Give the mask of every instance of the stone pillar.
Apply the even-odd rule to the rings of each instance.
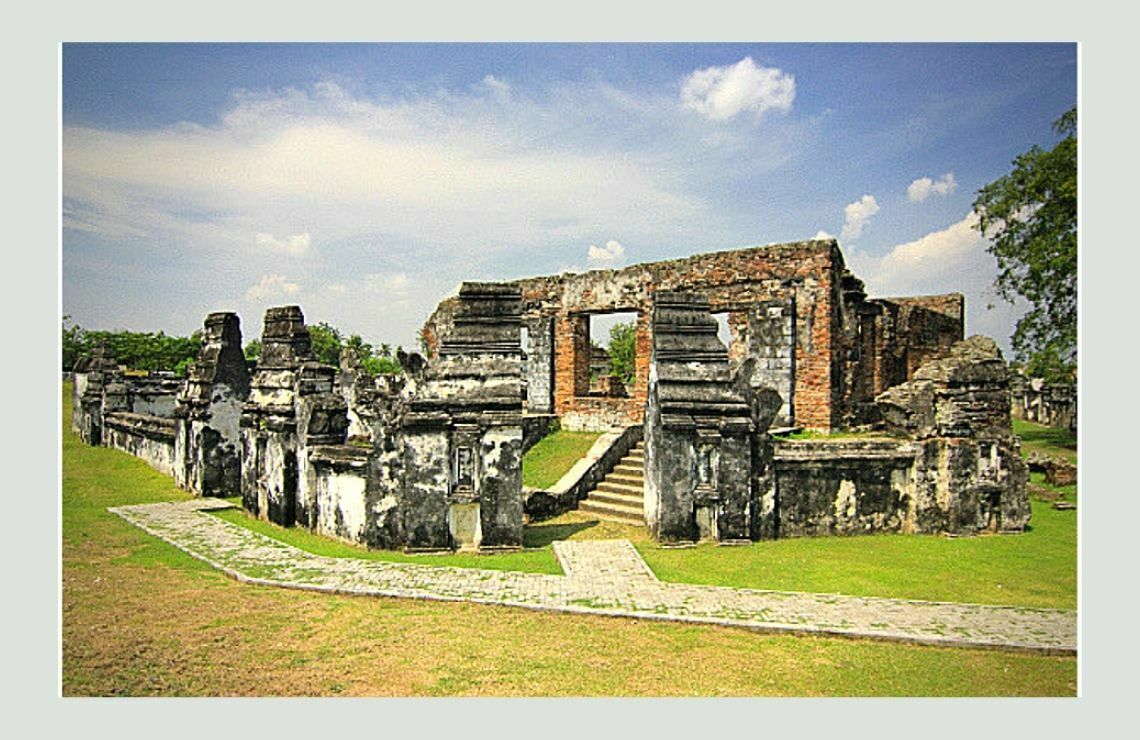
[[[745,541],[751,539],[752,411],[746,394],[730,373],[727,348],[718,340],[718,321],[710,314],[707,298],[692,294],[657,291],[652,316],[653,341],[645,429],[646,462],[645,497],[647,523],[654,537],[665,542],[708,540],[724,542]]]
[[[244,507],[263,518],[287,527],[297,522],[312,528],[314,515],[313,492],[308,485],[306,446],[316,444],[339,444],[345,441],[348,421],[344,400],[333,388],[335,369],[317,363],[311,349],[311,341],[300,306],[268,308],[264,321],[261,356],[251,381],[249,399],[242,409],[240,424],[242,432],[242,466],[241,487]]]
[[[404,421],[406,456],[405,501],[405,528],[409,550],[453,548],[489,550],[521,548],[523,531],[523,505],[521,481],[522,424],[520,327],[521,297],[518,285],[487,283],[463,283],[451,332],[440,340],[438,360],[427,367]]]
[[[549,414],[554,412],[553,392],[554,378],[554,318],[549,316],[539,316],[525,321],[527,332],[526,362],[527,398],[527,412],[531,414]]]
[[[77,374],[76,386],[77,402],[74,407],[78,413],[73,421],[73,427],[85,443],[92,446],[100,446],[103,442],[103,415],[105,411],[124,410],[122,406],[125,402],[125,391],[116,361],[104,344],[100,343],[94,350],[91,356],[77,363],[85,372]],[[110,407],[105,409],[105,396],[108,386],[113,386]]]
[[[174,477],[177,485],[199,495],[222,497],[241,494],[241,432],[239,424],[242,408],[249,396],[250,378],[243,351],[239,316],[233,313],[218,312],[207,315],[204,323],[202,348],[189,370],[175,402],[176,433],[174,451]]]

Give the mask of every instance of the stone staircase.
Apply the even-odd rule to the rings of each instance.
[[[643,526],[645,522],[644,515],[644,443],[639,441],[589,495],[577,505],[579,510],[605,519]]]

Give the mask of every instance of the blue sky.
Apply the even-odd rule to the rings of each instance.
[[[1072,44],[756,44],[63,45],[63,310],[84,327],[190,333],[210,310],[237,310],[247,339],[257,336],[265,307],[298,302],[311,322],[326,321],[371,340],[415,346],[415,332],[439,300],[465,279],[501,279],[623,265],[826,234],[838,237],[848,264],[876,296],[960,291],[967,295],[967,331],[993,335],[1005,348],[1016,314],[988,289],[997,268],[969,219],[976,189],[1009,171],[1010,160],[1033,144],[1052,146],[1051,122],[1076,102],[1076,47]]]

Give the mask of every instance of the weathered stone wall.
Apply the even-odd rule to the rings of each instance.
[[[806,440],[793,442],[783,441],[775,445],[773,455],[774,475],[771,480],[777,515],[773,535],[781,537],[858,534],[873,532],[914,532],[914,494],[913,475],[918,448],[909,441],[879,440]]]
[[[162,473],[173,476],[174,465],[175,420],[123,411],[105,413],[103,421],[102,442],[103,446],[121,450],[140,458]]]
[[[522,547],[523,508],[521,470],[523,440],[522,417],[521,295],[516,285],[465,282],[461,289],[450,332],[439,339],[437,359],[428,365],[405,418],[406,475],[405,496],[409,549],[435,549],[449,547],[490,549]]]
[[[146,377],[125,377],[128,394],[128,402],[131,412],[140,414],[165,418],[173,418],[177,396],[183,384],[181,379],[170,377],[144,376]]]
[[[645,423],[645,509],[647,525],[655,538],[666,542],[704,540],[727,541],[751,539],[751,515],[752,436],[755,429],[745,383],[738,383],[730,372],[727,348],[717,339],[718,324],[710,314],[708,301],[694,294],[658,291],[652,315],[653,343],[648,406]]]
[[[687,259],[641,264],[621,269],[523,279],[519,281],[529,345],[547,334],[529,328],[541,319],[553,322],[553,350],[528,346],[527,374],[532,410],[545,411],[548,402],[546,378],[553,378],[552,406],[567,429],[600,429],[642,421],[648,389],[649,354],[653,343],[649,313],[655,291],[698,292],[707,296],[712,312],[727,314],[734,341],[728,351],[734,366],[749,358],[757,360],[755,384],[776,389],[786,401],[777,422],[825,430],[862,420],[877,393],[908,378],[919,364],[962,338],[962,299],[960,295],[868,301],[857,278],[847,273],[836,241],[817,240],[698,255]],[[635,375],[626,399],[601,397],[589,394],[590,314],[637,312]],[[430,355],[449,326],[457,300],[444,300],[423,327]]]
[[[1028,378],[1016,373],[1011,380],[1011,414],[1015,418],[1068,430],[1075,433],[1077,429],[1077,396],[1075,387],[1066,385],[1045,383],[1041,378]]]
[[[241,493],[241,437],[240,420],[242,408],[249,396],[250,378],[243,352],[239,317],[234,313],[219,312],[209,314],[204,321],[203,345],[177,395],[174,412],[177,421],[174,451],[174,477],[177,485],[198,495],[215,496],[233,496]]]
[[[553,370],[554,356],[554,318],[549,316],[527,317],[522,324],[527,330],[527,341],[525,349],[524,372],[526,387],[526,410],[528,414],[551,414],[554,409],[554,374]]]
[[[944,358],[926,363],[915,372],[913,380],[880,394],[876,404],[889,432],[914,438],[922,448],[915,467],[917,531],[975,532],[984,530],[1021,531],[1029,521],[1030,509],[1026,491],[1027,469],[1020,455],[1020,440],[1013,434],[1010,419],[1010,372],[992,338],[975,336],[954,345]]]
[[[241,486],[244,508],[259,516],[285,527],[297,523],[313,529],[317,517],[315,479],[309,470],[308,447],[341,444],[346,442],[348,419],[343,397],[332,388],[336,369],[318,364],[312,353],[309,334],[300,308],[296,305],[267,309],[262,336],[262,349],[257,368],[250,382],[249,400],[243,405],[240,420],[242,443],[242,467]]]
[[[103,345],[98,345],[90,357],[80,358],[75,367],[75,378],[72,428],[86,444],[97,446],[102,445],[102,436],[106,387],[121,383],[121,374],[114,359]],[[105,410],[127,410],[113,400],[111,407]]]

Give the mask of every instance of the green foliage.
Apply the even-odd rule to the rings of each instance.
[[[636,338],[636,326],[634,322],[616,324],[610,328],[610,342],[609,346],[610,364],[610,374],[621,379],[625,383],[631,383],[635,372]]]
[[[340,351],[343,341],[339,330],[325,322],[321,322],[308,327],[311,340],[312,350],[318,361],[325,364],[339,367]]]
[[[1012,172],[982,188],[973,203],[979,231],[990,239],[989,251],[997,257],[999,272],[994,284],[1000,296],[1011,302],[1019,296],[1028,302],[1031,310],[1017,323],[1012,339],[1015,355],[1026,363],[1031,373],[1053,381],[1072,381],[1077,365],[1077,111],[1074,106],[1054,123],[1054,129],[1064,137],[1048,152],[1035,145],[1014,160]]]
[[[71,370],[80,356],[90,353],[102,342],[118,363],[134,370],[184,372],[186,365],[196,357],[201,347],[201,334],[197,331],[188,337],[169,336],[162,333],[119,331],[119,332],[86,330],[78,325],[69,325],[71,316],[64,316],[61,335],[63,369]]]
[[[363,369],[371,375],[390,374],[398,374],[404,371],[395,355],[403,349],[398,347],[394,353],[390,344],[381,343],[378,348],[367,342],[360,335],[354,334],[346,337],[336,328],[324,321],[309,327],[312,349],[318,360],[323,363],[339,367],[341,351],[347,348],[355,353]]]
[[[262,346],[260,339],[252,339],[244,346],[244,355],[247,360],[256,360],[259,358]]]

